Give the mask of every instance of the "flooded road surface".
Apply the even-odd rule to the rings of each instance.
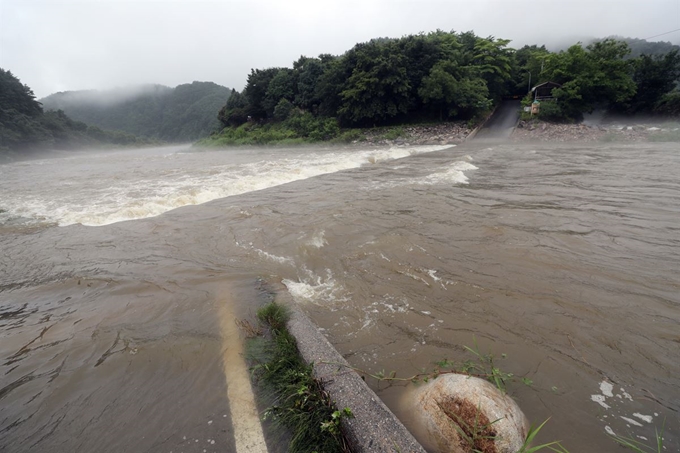
[[[543,440],[560,440],[572,452],[621,451],[606,433],[651,439],[664,422],[668,452],[680,448],[680,168],[677,144],[533,145],[471,143],[454,148],[246,150],[196,152],[180,147],[73,156],[0,166],[0,298],[0,451],[186,451],[257,451],[239,442],[240,423],[251,402],[237,399],[240,349],[231,320],[250,317],[267,298],[266,283],[282,283],[352,365],[370,372],[394,370],[403,377],[434,367],[434,361],[471,359],[463,344],[494,353],[500,369],[534,381],[531,386],[512,381],[507,389],[534,424],[552,417],[541,434]],[[401,408],[410,386],[368,382],[408,426],[410,414]]]

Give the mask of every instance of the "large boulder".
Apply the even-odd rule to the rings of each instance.
[[[445,374],[417,389],[413,394],[413,401],[416,429],[427,437],[424,443],[430,448],[442,453],[468,453],[472,451],[479,451],[485,453],[515,453],[522,447],[529,427],[527,419],[513,399],[485,380],[458,374]]]

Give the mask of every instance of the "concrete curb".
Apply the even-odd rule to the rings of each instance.
[[[466,141],[474,139],[477,134],[486,124],[495,113],[500,105],[499,103],[491,112],[482,122],[482,123],[475,128],[474,127],[473,131],[463,140]]]
[[[340,410],[348,406],[355,417],[343,419],[343,431],[349,442],[353,452],[425,453],[424,449],[396,417],[349,365],[294,302],[280,299],[288,299],[285,294],[277,294],[278,301],[290,309],[291,316],[287,326],[290,333],[296,338],[301,355],[307,363],[313,363],[315,377],[322,381],[324,388]]]
[[[520,112],[520,116],[514,126],[512,131],[508,137],[509,139],[512,138],[515,132],[518,127],[519,123],[522,121],[521,114]]]

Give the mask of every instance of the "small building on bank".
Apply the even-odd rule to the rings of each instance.
[[[532,92],[534,95],[534,101],[554,100],[555,98],[552,93],[555,88],[559,88],[563,85],[553,82],[549,81],[544,83],[537,85],[532,88]]]

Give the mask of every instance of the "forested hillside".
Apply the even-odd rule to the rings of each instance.
[[[171,88],[160,85],[152,85],[102,91],[96,90],[63,92],[53,94],[41,100],[45,110],[61,110],[74,119],[103,128],[123,131],[140,136],[174,142],[191,141],[209,134],[220,126],[215,114],[222,107],[229,97],[230,89],[211,82],[194,82]]]
[[[95,146],[104,144],[123,145],[138,145],[149,144],[148,140],[141,140],[130,134],[102,130],[98,127],[72,120],[62,111],[43,112],[41,104],[36,100],[32,90],[10,72],[0,68],[0,159],[12,154],[16,155],[34,150],[49,149],[69,149],[87,146]]]
[[[358,44],[344,54],[336,56],[324,54],[316,58],[301,57],[288,68],[252,69],[243,92],[235,91],[220,111],[219,118],[225,127],[221,136],[239,140],[249,130],[277,125],[277,136],[289,139],[327,139],[337,135],[340,128],[397,124],[410,122],[448,120],[474,120],[483,117],[503,96],[525,96],[531,87],[550,80],[562,86],[552,91],[556,101],[546,104],[542,111],[545,119],[574,122],[597,107],[630,114],[645,113],[680,114],[680,94],[676,87],[680,74],[680,52],[673,46],[666,53],[653,46],[654,53],[632,57],[629,45],[623,41],[607,39],[584,46],[578,43],[564,51],[550,52],[543,46],[525,46],[517,51],[509,46],[510,41],[491,37],[480,37],[471,32],[460,33],[439,31],[396,39],[382,38]],[[631,41],[642,52],[646,51],[639,43]]]
[[[637,58],[643,55],[655,56],[653,55],[662,56],[673,51],[680,51],[680,46],[667,42],[659,41],[661,42],[653,42],[642,39],[633,38],[618,36],[612,36],[608,38],[613,40],[622,41],[626,43],[630,49],[629,58]],[[592,42],[603,41],[601,40],[596,40]]]
[[[240,93],[234,92],[219,116],[225,125],[241,125],[249,116],[253,119],[282,120],[299,110],[323,117],[336,117],[342,126],[367,126],[400,122],[412,117],[439,119],[454,118],[470,118],[489,109],[493,101],[516,91],[512,81],[512,50],[507,47],[509,41],[492,38],[479,38],[470,32],[458,34],[439,31],[425,35],[409,36],[397,39],[376,39],[357,45],[341,56],[321,55],[317,58],[300,57],[290,68],[253,69],[250,74],[245,89]]]

